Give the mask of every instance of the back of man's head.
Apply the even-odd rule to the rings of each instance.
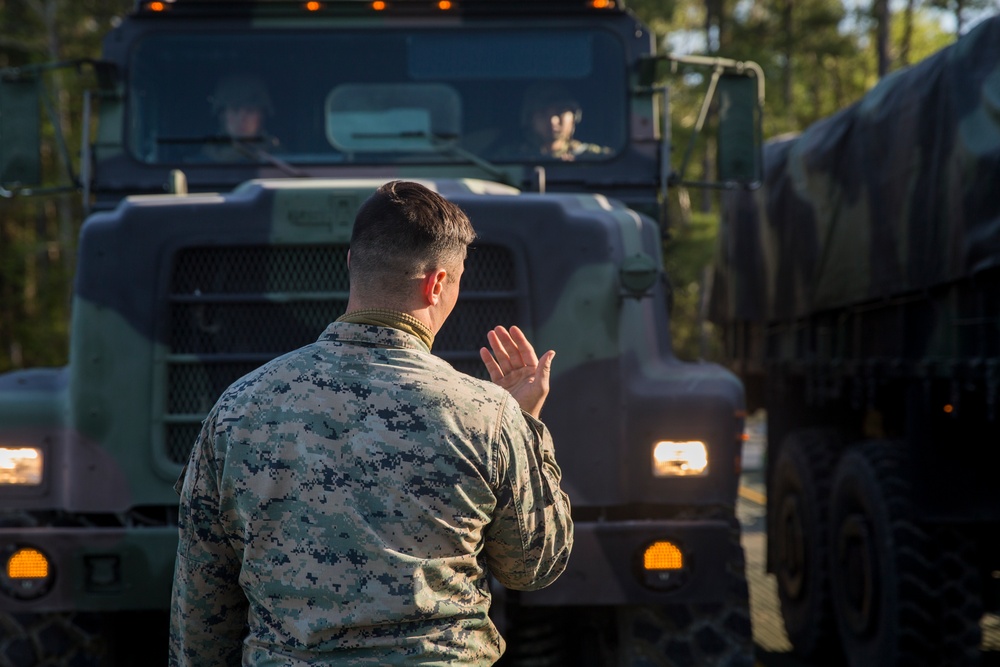
[[[406,181],[391,181],[381,186],[361,207],[356,216],[350,244],[350,271],[352,291],[367,295],[400,293],[405,294],[409,285],[432,269],[443,268],[454,273],[465,259],[467,248],[476,237],[470,220],[460,208],[437,193],[418,183]]]

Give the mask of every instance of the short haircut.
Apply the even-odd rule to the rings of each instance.
[[[388,296],[406,293],[409,282],[438,266],[454,272],[464,261],[468,247],[475,239],[475,232],[469,219],[460,208],[437,193],[418,183],[398,180],[384,184],[362,204],[356,216],[350,243],[350,273],[352,288],[363,294],[382,294]]]

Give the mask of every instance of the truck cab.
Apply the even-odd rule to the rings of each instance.
[[[220,10],[220,3],[182,1],[139,4],[137,13],[108,36],[104,58],[116,64],[115,89],[100,104],[102,133],[93,147],[95,207],[113,206],[123,195],[162,192],[170,170],[183,170],[190,191],[225,191],[250,178],[473,176],[526,190],[595,191],[655,212],[659,146],[651,93],[632,94],[637,80],[628,65],[653,52],[652,35],[630,15],[609,4],[601,10],[586,2],[485,3],[363,2],[298,3],[254,3],[242,11]],[[573,103],[574,140],[600,149],[573,155],[545,154],[533,124],[546,104]],[[233,141],[222,118],[228,98],[259,98],[262,141]]]

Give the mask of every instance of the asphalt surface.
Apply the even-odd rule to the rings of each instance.
[[[751,614],[756,647],[757,667],[818,667],[796,659],[791,652],[791,646],[784,630],[774,577],[766,572],[765,550],[766,536],[765,510],[766,490],[763,479],[764,451],[763,422],[750,419],[747,428],[750,438],[744,448],[744,473],[742,477],[737,512],[742,528],[742,542],[745,550],[747,574],[750,590]],[[1000,616],[986,615],[983,620],[983,650],[981,667],[1000,667]]]

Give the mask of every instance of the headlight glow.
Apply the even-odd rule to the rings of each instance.
[[[675,441],[661,441],[654,444],[652,452],[654,476],[659,477],[688,476],[699,476],[706,475],[708,471],[707,448],[704,442],[698,441],[679,442]]]
[[[37,448],[27,447],[14,448],[10,447],[0,447],[0,485],[38,485],[42,482],[43,458],[41,450]]]

